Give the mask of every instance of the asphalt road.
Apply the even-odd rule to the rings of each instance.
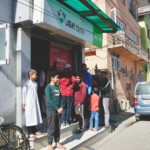
[[[136,122],[130,126],[126,127],[122,130],[120,132],[112,133],[113,134],[107,137],[103,140],[99,142],[97,142],[94,146],[90,146],[94,149],[97,150],[150,150],[150,118],[148,117],[144,118],[143,117],[142,121]]]

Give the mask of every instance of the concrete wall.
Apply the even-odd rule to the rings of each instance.
[[[2,21],[0,21],[1,23],[5,23],[8,22],[8,28],[10,28],[10,34],[9,32],[10,37],[10,41],[9,56],[10,59],[9,64],[5,65],[0,65],[0,104],[0,116],[4,117],[4,118],[6,121],[7,122],[15,121],[16,116],[15,118],[16,112],[15,114],[16,102],[16,69],[15,56],[16,58],[15,51],[15,30],[12,26],[11,21],[12,23],[12,17],[13,11],[12,7],[13,3],[12,0],[0,0],[0,17]]]
[[[140,26],[138,24],[137,20],[135,20],[135,19],[129,11],[129,9],[128,0],[125,0],[125,5],[121,3],[121,2],[117,0],[113,0],[110,4],[110,1],[107,5],[107,14],[110,14],[110,9],[114,8],[114,6],[117,10],[117,15],[118,19],[124,23],[126,27],[126,30],[125,31],[128,36],[129,36],[130,30],[140,38]],[[140,44],[140,41],[139,42]]]
[[[32,21],[33,17],[32,19],[33,15],[33,0],[16,0],[18,1],[14,1],[13,6],[14,4],[14,10],[13,14],[14,12],[14,16],[13,20],[15,24],[16,23],[27,21]]]
[[[148,14],[147,15],[141,16],[139,18],[140,31],[141,35],[140,33],[141,37],[141,45],[146,51],[149,47],[150,49],[150,39],[148,37],[147,28],[149,28],[150,30],[150,18]]]
[[[146,14],[142,16],[139,16],[140,33],[141,37],[141,45],[145,50],[150,49],[150,39],[148,37],[147,29],[150,29],[150,19],[149,14]],[[145,70],[145,75],[146,81],[150,81],[150,64],[148,64],[144,66]]]
[[[141,80],[141,77],[139,75],[142,70],[142,64],[140,64],[140,62],[135,63],[132,56],[129,54],[125,54],[127,55],[120,55],[120,69],[118,70],[114,70],[115,89],[115,93],[116,97],[119,101],[121,108],[122,106],[121,101],[122,99],[126,99],[130,100],[130,104],[133,106],[134,89],[135,85],[137,81]],[[122,66],[123,67],[126,66],[127,68],[127,74],[125,77],[123,74]],[[130,85],[130,87],[128,90],[127,86]],[[130,75],[132,74],[133,76]]]
[[[3,20],[5,22],[12,23],[13,13],[12,4],[13,6],[13,0],[0,0],[0,24]]]

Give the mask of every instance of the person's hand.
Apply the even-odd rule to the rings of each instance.
[[[25,112],[26,105],[24,104],[23,103],[22,108]]]
[[[57,111],[59,115],[60,114],[63,112],[63,108],[59,108]]]
[[[72,85],[69,86],[72,90],[73,86]]]

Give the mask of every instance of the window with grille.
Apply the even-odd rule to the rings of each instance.
[[[119,70],[120,68],[120,60],[119,56],[114,54],[113,56],[112,54],[112,65],[114,69]]]
[[[129,35],[132,40],[133,41],[137,44],[139,44],[139,40],[138,36],[137,36],[131,31],[130,30],[130,35]]]
[[[128,0],[129,6],[129,11],[136,20],[138,20],[138,10],[136,5],[134,1],[135,0]]]

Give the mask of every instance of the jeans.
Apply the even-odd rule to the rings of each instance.
[[[103,98],[103,104],[104,110],[104,114],[105,126],[109,126],[110,123],[109,122],[110,117],[109,108],[109,98]]]
[[[63,113],[62,114],[61,121],[66,124],[66,123],[70,124],[71,119],[72,115],[73,99],[73,96],[62,96],[63,106]]]
[[[94,128],[93,127],[93,120],[95,120],[95,127],[97,131],[99,128],[99,111],[91,111],[90,122],[90,129]]]

